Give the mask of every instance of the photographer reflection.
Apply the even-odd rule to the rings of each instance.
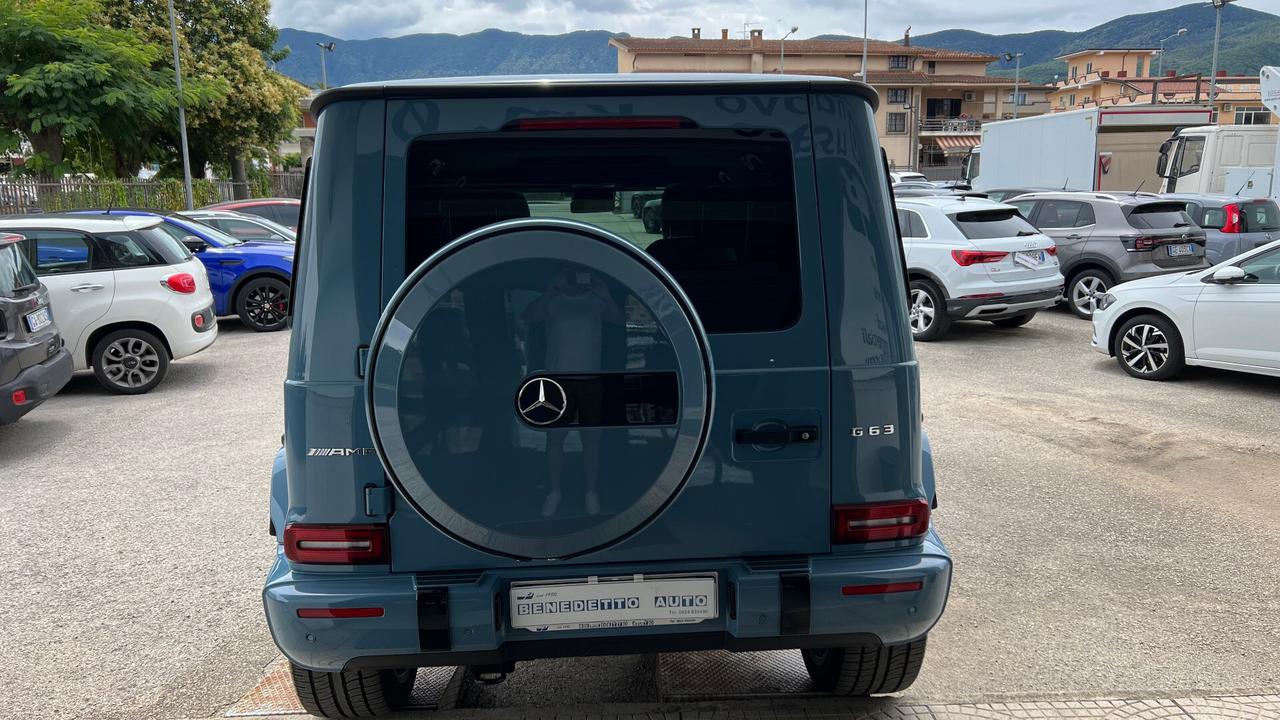
[[[526,322],[544,324],[546,337],[545,370],[551,373],[595,373],[603,370],[602,363],[605,323],[618,324],[622,323],[622,313],[601,276],[587,268],[567,267],[557,272],[541,296],[529,305],[525,313]],[[601,512],[597,487],[601,456],[601,432],[599,428],[577,429],[582,445],[582,468],[585,485],[584,506],[588,516]],[[553,517],[561,506],[565,440],[572,430],[552,429],[547,431],[546,454],[550,489],[541,509],[542,517]],[[571,422],[583,417],[599,417],[601,399],[593,390],[585,389],[577,393],[572,406],[567,410]]]

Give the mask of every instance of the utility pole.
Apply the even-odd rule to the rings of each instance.
[[[870,0],[864,0],[864,25],[863,44],[860,73],[863,82],[869,84],[869,77],[867,65],[868,61],[868,8]]]
[[[1212,55],[1212,65],[1209,96],[1210,102],[1216,112],[1217,77],[1219,46],[1220,38],[1222,11],[1225,6],[1234,0],[1211,0],[1216,12],[1214,44]]]
[[[785,74],[785,40],[798,31],[798,26],[792,26],[789,31],[780,39],[780,74]]]
[[[335,51],[336,43],[331,41],[327,43],[317,42],[315,43],[321,50],[321,66],[322,72],[321,91],[328,88],[327,80],[326,54]]]
[[[1020,100],[1018,90],[1020,82],[1020,66],[1021,60],[1024,54],[1020,52],[1013,54],[1007,52],[1003,54],[1006,62],[1015,61],[1015,80],[1013,90],[1013,100],[1014,106],[1013,115],[1013,119],[1018,119]]]
[[[179,120],[180,142],[182,158],[184,182],[185,208],[189,211],[194,209],[191,171],[185,117],[185,104],[183,96],[179,46],[176,24],[176,16],[173,0],[168,0],[168,8],[175,73]]]
[[[1165,42],[1170,39],[1184,35],[1188,32],[1188,28],[1180,28],[1177,32],[1165,38],[1160,41],[1160,53],[1158,57],[1158,65],[1157,78],[1163,77],[1163,58]]]

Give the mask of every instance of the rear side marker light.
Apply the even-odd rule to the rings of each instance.
[[[964,250],[952,250],[951,254],[953,258],[960,266],[965,267],[981,263],[993,263],[1001,261],[1009,255],[1009,252]]]
[[[388,562],[387,527],[380,525],[312,525],[290,524],[285,529],[284,548],[286,557],[292,562],[318,564],[379,564]]]
[[[834,506],[833,511],[833,542],[838,543],[862,543],[916,538],[922,536],[928,531],[930,515],[929,503],[921,499],[870,504]]]
[[[298,618],[311,619],[341,619],[364,618],[374,618],[383,617],[384,609],[380,607],[364,607],[362,608],[298,608],[297,613]]]
[[[864,585],[851,585],[842,587],[842,596],[858,596],[919,591],[923,586],[923,581],[911,581],[909,582],[902,582]]]
[[[687,118],[677,117],[636,117],[529,118],[511,121],[503,127],[508,130],[531,131],[568,130],[630,129],[670,129],[693,128],[697,125]]]
[[[174,274],[161,281],[161,284],[174,292],[182,294],[191,294],[195,292],[197,288],[193,275],[184,272]]]

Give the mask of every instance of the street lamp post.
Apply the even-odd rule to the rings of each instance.
[[[792,26],[789,31],[781,38],[780,45],[780,74],[785,74],[785,40],[798,31],[798,26]]]
[[[914,101],[914,90],[908,89],[910,99],[902,106],[904,110],[908,112],[909,132],[909,148],[910,156],[909,169],[914,172],[919,172],[919,148],[917,147],[918,113],[918,106]]]
[[[870,0],[864,0],[864,13],[863,44],[860,71],[863,83],[869,83],[869,76],[867,67],[868,59],[868,8]]]
[[[185,104],[183,96],[178,36],[176,26],[176,14],[174,8],[173,0],[168,0],[168,8],[175,72],[178,107],[180,140],[183,168],[185,205],[186,210],[194,210],[193,199],[192,180],[185,117]]]
[[[1158,58],[1158,65],[1157,78],[1163,77],[1163,58],[1165,42],[1170,39],[1184,35],[1188,32],[1188,28],[1180,28],[1177,32],[1165,38],[1160,41],[1160,52]]]
[[[1021,60],[1024,54],[1020,52],[1015,54],[1006,52],[1003,56],[1006,62],[1015,61],[1015,80],[1013,90],[1013,100],[1014,106],[1013,115],[1013,119],[1017,120],[1020,101],[1018,90],[1020,82],[1020,66]]]
[[[331,41],[327,43],[315,42],[320,49],[322,75],[321,90],[327,89],[327,79],[326,54],[335,51],[336,43]]]
[[[1215,32],[1212,56],[1212,64],[1209,97],[1211,105],[1215,100],[1216,94],[1219,43],[1220,39],[1222,10],[1226,5],[1236,0],[1211,0],[1216,12],[1215,27]]]

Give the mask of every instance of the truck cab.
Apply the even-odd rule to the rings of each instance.
[[[1264,198],[1271,194],[1277,142],[1277,125],[1210,125],[1176,129],[1170,138],[1161,145],[1157,165],[1157,174],[1163,179],[1160,191],[1164,193],[1180,193],[1244,195]]]

